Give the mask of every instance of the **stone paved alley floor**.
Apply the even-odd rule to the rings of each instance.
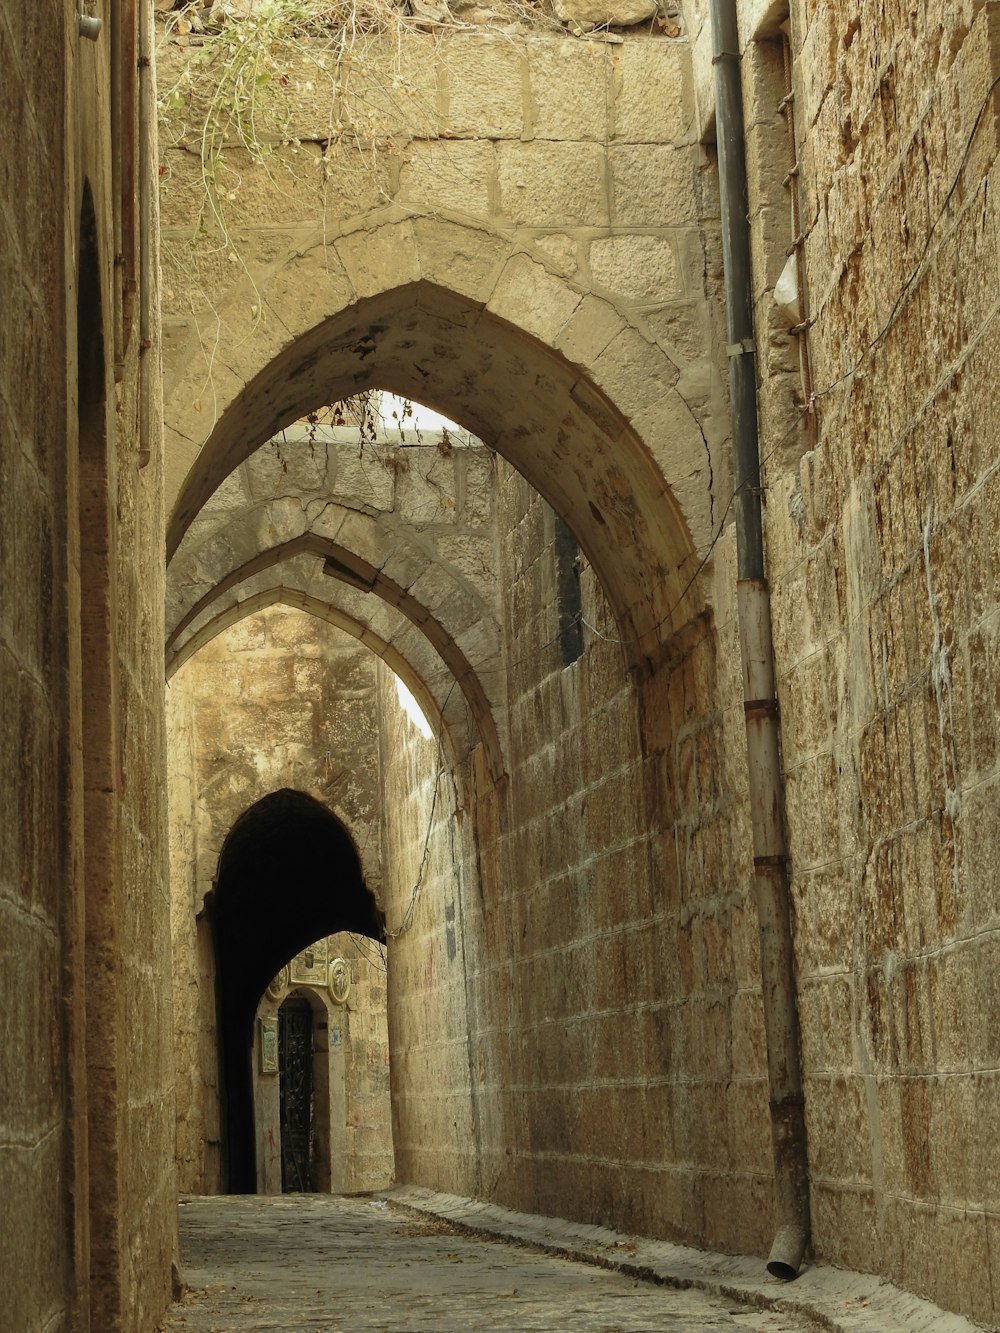
[[[815,1328],[812,1322],[797,1316],[752,1308],[696,1290],[676,1290],[578,1262],[461,1232],[436,1217],[421,1216],[383,1199],[312,1196],[199,1198],[181,1201],[182,1272],[189,1290],[162,1326],[165,1333],[229,1333],[272,1330],[276,1333],[315,1333],[320,1330],[433,1330],[437,1333],[468,1333],[472,1330],[580,1330],[625,1333],[655,1330],[784,1333]]]

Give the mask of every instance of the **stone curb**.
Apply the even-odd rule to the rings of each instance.
[[[975,1324],[876,1277],[812,1262],[791,1285],[769,1277],[760,1258],[715,1254],[667,1242],[617,1232],[608,1228],[517,1212],[503,1207],[415,1186],[397,1186],[379,1195],[395,1204],[436,1217],[473,1234],[497,1238],[680,1289],[695,1287],[717,1296],[756,1307],[805,1317],[833,1333],[973,1333],[987,1326]]]

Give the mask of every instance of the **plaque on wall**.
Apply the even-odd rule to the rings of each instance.
[[[324,938],[297,955],[291,960],[290,971],[292,984],[310,984],[324,986],[327,981],[328,947]]]
[[[284,998],[290,983],[290,968],[286,964],[275,976],[267,987],[266,993],[269,998],[275,1001],[279,1001]]]
[[[342,958],[338,957],[332,960],[329,965],[327,981],[328,992],[335,1003],[343,1005],[346,1001],[350,991],[351,977],[349,964]]]
[[[259,1020],[260,1030],[260,1074],[278,1074],[279,1068],[278,1017],[263,1017]]]

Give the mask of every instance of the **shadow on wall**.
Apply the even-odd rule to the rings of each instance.
[[[272,979],[291,958],[316,939],[345,931],[377,940],[384,940],[384,918],[363,879],[358,853],[347,830],[327,808],[305,793],[285,788],[260,800],[236,820],[221,851],[215,889],[205,900],[213,933],[218,1021],[222,1143],[222,1191],[253,1194],[257,1188],[252,1071],[253,1021],[258,1002]]]

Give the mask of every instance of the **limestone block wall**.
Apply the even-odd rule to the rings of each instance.
[[[351,993],[340,1015],[344,1037],[344,1075],[346,1091],[343,1188],[347,1192],[360,1192],[386,1188],[394,1178],[394,1162],[390,1094],[391,1067],[387,1015],[387,974],[384,953],[371,941],[342,936],[331,937],[331,950],[349,962],[351,971]]]
[[[764,385],[767,527],[787,783],[815,1250],[838,1263],[873,1270],[979,1321],[996,1321],[997,1167],[998,903],[993,809],[998,778],[995,639],[1000,605],[996,574],[997,142],[998,11],[989,3],[924,6],[912,28],[892,10],[835,3],[791,6],[794,104],[814,415],[788,436],[788,400],[777,365]],[[785,127],[776,112],[773,26],[759,26],[766,7],[743,2],[745,103],[752,136],[751,212],[757,217],[759,326],[767,327],[766,297],[793,237],[776,170],[765,167],[780,160]]]
[[[114,856],[120,869],[114,922],[106,909],[101,928],[122,951],[121,979],[109,980],[123,1035],[115,1055],[121,1091],[118,1188],[106,1197],[121,1238],[120,1327],[145,1327],[156,1321],[172,1296],[172,1268],[176,1255],[176,1180],[173,1158],[175,1108],[172,1030],[172,986],[166,786],[166,745],[163,676],[158,646],[163,632],[162,475],[158,441],[153,442],[154,457],[141,473],[136,471],[136,441],[140,439],[134,393],[125,398],[118,415],[120,438],[114,505],[115,559],[112,588],[115,614],[109,646],[118,667],[115,704],[120,719],[115,760],[120,782],[115,820]],[[88,1071],[102,1065],[108,1033],[92,994],[88,1010]],[[87,941],[97,952],[90,964],[100,972],[109,938]],[[92,1130],[99,1113],[91,1103],[91,1175],[96,1172]],[[88,715],[96,700],[83,696],[85,739]],[[103,886],[107,865],[93,866],[98,886]],[[105,1327],[118,1327],[109,1313]]]
[[[769,1241],[771,1175],[753,913],[748,897],[748,846],[738,691],[738,658],[726,658],[733,645],[731,602],[717,597],[715,631],[709,624],[677,663],[636,687],[627,673],[618,630],[591,572],[583,565],[584,654],[568,666],[553,641],[559,623],[551,515],[513,474],[505,485],[511,731],[513,752],[506,851],[507,887],[494,909],[509,918],[516,1009],[511,1015],[514,1153],[496,1188],[523,1208],[599,1218],[620,1227],[676,1236],[717,1247],[757,1251]],[[729,574],[724,549],[715,558],[720,588]]]
[[[177,1156],[181,1190],[212,1192],[219,1187],[217,1064],[210,931],[199,913],[212,886],[223,842],[237,817],[265,795],[285,787],[305,791],[328,806],[353,834],[369,888],[380,895],[378,812],[379,764],[374,658],[364,646],[314,617],[277,606],[240,622],[202,649],[173,677],[168,694],[171,810],[171,883],[175,985],[175,1041],[178,1070],[193,1071],[178,1090]]]
[[[172,1131],[172,1061],[169,1042],[169,943],[164,871],[162,680],[157,661],[162,626],[160,430],[148,414],[139,426],[140,352],[135,324],[125,320],[126,282],[137,282],[137,216],[116,232],[123,194],[147,198],[151,182],[138,182],[134,87],[121,93],[122,131],[111,143],[112,72],[108,44],[80,43],[73,9],[46,2],[31,12],[6,8],[0,16],[4,112],[11,129],[0,152],[0,282],[4,295],[0,348],[0,743],[7,779],[0,821],[0,989],[7,1060],[0,1100],[0,1192],[4,1200],[0,1268],[7,1277],[3,1320],[16,1328],[152,1326],[170,1298],[170,1267],[175,1248],[174,1177],[167,1143]],[[142,376],[148,395],[158,398],[158,366],[151,356]],[[140,237],[155,266],[156,237]]]
[[[720,263],[712,163],[695,138],[689,45],[685,37],[630,33],[621,45],[529,31],[515,34],[481,31],[404,34],[392,57],[403,88],[391,110],[391,141],[361,155],[323,131],[331,113],[329,83],[289,62],[280,118],[268,101],[258,127],[269,149],[266,171],[244,160],[236,146],[223,148],[219,170],[238,169],[240,184],[225,203],[234,251],[208,254],[218,237],[190,234],[202,197],[193,129],[198,124],[199,98],[172,111],[163,135],[164,292],[171,553],[202,504],[251,450],[326,400],[370,386],[389,387],[437,407],[508,456],[568,520],[642,641],[635,654],[655,656],[691,610],[679,595],[714,535],[727,494],[726,416],[716,315]],[[182,76],[194,49],[171,38],[161,50],[163,82]]]
[[[469,1063],[475,1020],[469,1009],[468,973],[477,948],[476,932],[465,919],[475,895],[475,854],[468,812],[459,805],[454,781],[438,738],[424,736],[401,707],[392,674],[379,663],[379,705],[383,783],[381,814],[383,885],[387,933],[388,1032],[391,1051],[392,1120],[396,1178],[472,1195],[478,1193],[476,1091]]]
[[[260,448],[220,486],[199,514],[169,563],[167,581],[167,675],[222,628],[254,607],[278,602],[316,611],[377,649],[423,698],[429,713],[441,712],[460,751],[483,737],[495,772],[501,772],[502,695],[493,569],[493,454],[460,431],[372,430],[301,423]],[[457,676],[460,689],[448,688]]]
[[[380,690],[386,801],[381,834],[389,928],[402,924],[428,850],[410,925],[390,945],[390,1028],[402,1058],[393,1075],[397,1165],[403,1178],[727,1247],[763,1250],[770,1235],[770,1165],[733,590],[734,570],[720,370],[711,44],[705,0],[689,0],[679,40],[628,36],[621,45],[479,32],[408,38],[401,59],[419,90],[389,152],[363,171],[346,148],[331,164],[312,90],[293,79],[293,117],[275,137],[281,189],[228,148],[246,205],[233,234],[252,272],[188,245],[197,169],[181,141],[166,148],[169,499],[173,543],[220,481],[277,428],[334,393],[381,382],[437,403],[496,446],[564,516],[583,546],[584,653],[569,664],[561,658],[559,565],[551,517],[522,481],[505,472],[500,523],[508,735],[504,778],[486,772],[477,752],[433,802],[437,747],[411,734],[394,750],[390,683]],[[996,1242],[996,898],[990,804],[996,779],[995,411],[997,6],[989,0],[926,5],[912,21],[886,6],[740,3],[768,555],[783,731],[815,1249],[824,1258],[881,1272],[975,1318],[995,1319],[990,1257]],[[803,342],[774,311],[773,288],[798,243]],[[789,17],[793,139],[783,118],[785,16]],[[711,556],[675,623],[669,615],[703,555]]]
[[[418,898],[421,937],[391,940],[389,973],[397,1175],[450,1189],[469,1189],[519,1208],[592,1220],[723,1248],[761,1251],[771,1242],[771,1160],[743,756],[738,657],[732,610],[733,542],[722,542],[715,559],[717,632],[709,623],[675,664],[637,687],[627,672],[617,628],[586,560],[578,560],[582,651],[575,659],[564,635],[567,587],[560,575],[559,535],[552,512],[513,470],[501,464],[499,586],[503,591],[510,771],[498,787],[474,760],[465,784],[478,843],[474,870],[452,852]],[[469,820],[431,809],[425,792],[420,813],[408,821],[409,842],[431,848],[430,866]],[[413,758],[387,767],[386,812],[426,780],[434,742],[413,740]],[[400,860],[398,834],[385,861]],[[475,1150],[461,1131],[465,1122],[474,1129]]]
[[[59,59],[43,77],[32,48],[62,50],[67,20],[54,3],[29,16],[18,10],[0,14],[0,41],[6,73],[1,99],[16,131],[0,150],[0,171],[9,205],[0,213],[0,281],[6,294],[0,362],[0,481],[5,501],[0,540],[0,740],[6,774],[0,831],[0,991],[9,1057],[0,1097],[0,1191],[8,1202],[8,1219],[0,1239],[0,1268],[35,1277],[10,1295],[9,1314],[23,1328],[63,1317],[84,1297],[82,1223],[75,1223],[62,1169],[68,1155],[79,1173],[81,1148],[75,1142],[66,1057],[80,1059],[79,1033],[63,1032],[67,1016],[60,985],[64,958],[82,959],[78,921],[63,906],[73,875],[72,854],[81,832],[66,809],[70,756],[70,702],[67,689],[68,565],[67,504],[64,470],[70,449],[69,383],[73,313],[63,296],[67,265],[63,232],[75,233],[74,220],[62,216],[68,166],[61,158],[45,165],[45,147],[62,126],[68,71]],[[52,391],[45,394],[28,369],[45,360],[54,368]]]

